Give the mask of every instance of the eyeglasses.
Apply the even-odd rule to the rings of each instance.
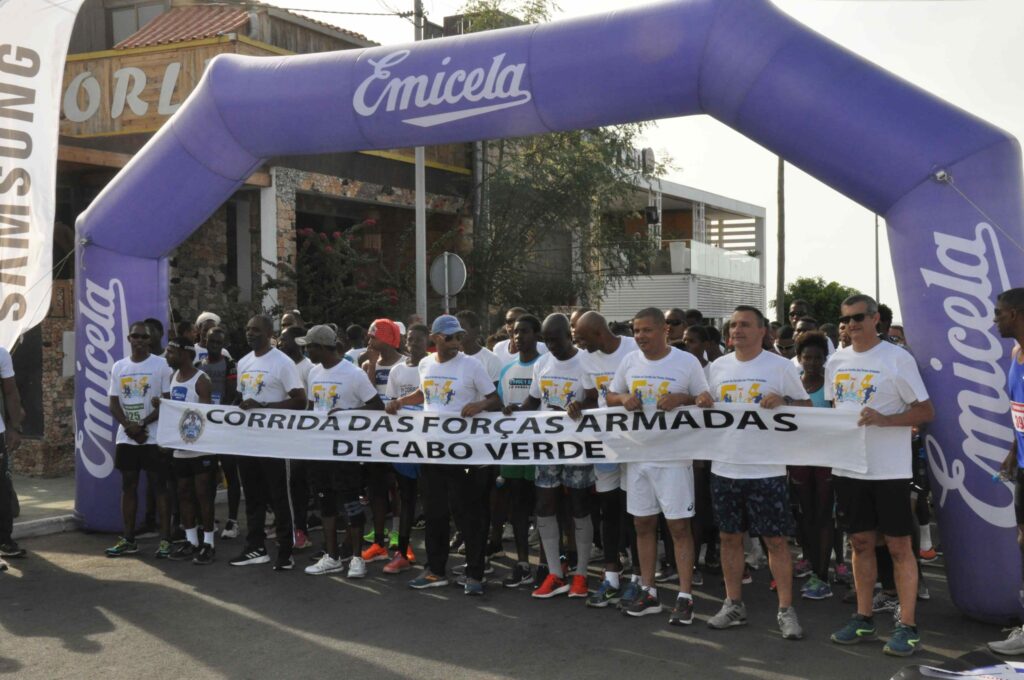
[[[149,338],[149,334],[140,334],[134,333],[129,335],[130,340],[131,339],[137,339],[144,340]]]
[[[666,324],[674,327],[679,326],[685,323],[683,320],[675,319],[666,319]]]
[[[858,313],[850,315],[842,316],[838,320],[842,324],[847,324],[847,325],[851,322],[859,323],[865,320],[868,315],[865,313]]]
[[[441,336],[445,342],[450,342],[453,340],[460,340],[464,334],[462,333],[458,333],[454,334],[445,334],[441,335]]]

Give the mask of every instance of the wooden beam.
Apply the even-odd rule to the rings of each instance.
[[[75,146],[59,145],[58,150],[58,161],[112,168],[123,168],[131,159],[133,155]],[[269,172],[262,170],[255,172],[246,179],[245,184],[249,186],[262,187],[270,187],[272,184]]]

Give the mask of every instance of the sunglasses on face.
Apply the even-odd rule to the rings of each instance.
[[[134,333],[129,335],[130,340],[131,339],[136,339],[145,340],[149,338],[149,334],[140,334]]]
[[[850,315],[839,317],[839,323],[848,325],[851,322],[859,323],[865,320],[868,315],[865,313],[858,313]]]
[[[675,327],[682,325],[684,321],[677,319],[667,319],[666,322],[667,325]]]
[[[456,334],[445,334],[441,335],[442,339],[446,342],[450,342],[454,340],[460,340],[463,334],[461,332]]]

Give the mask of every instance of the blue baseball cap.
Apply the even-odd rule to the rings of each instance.
[[[451,315],[442,315],[434,319],[431,330],[432,334],[452,335],[465,332],[457,318]]]

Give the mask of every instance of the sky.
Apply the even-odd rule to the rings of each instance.
[[[1024,54],[1020,42],[1024,32],[1024,0],[773,0],[778,7],[802,23],[877,64],[1024,140]],[[776,272],[776,157],[755,143],[706,115],[658,121],[647,130],[645,144],[674,163],[665,178],[766,208],[767,277],[768,299],[774,299]],[[788,164],[786,168],[786,282],[805,276],[821,276],[875,295],[874,246],[874,214]],[[413,25],[403,18],[313,14],[309,16],[362,33],[381,44],[405,43],[412,38]],[[273,0],[278,6],[366,12],[409,11],[414,0]],[[623,0],[559,0],[555,20],[621,9]],[[901,318],[883,221],[880,231],[880,301],[889,304]],[[460,0],[423,0],[428,19],[437,24],[464,4]]]

